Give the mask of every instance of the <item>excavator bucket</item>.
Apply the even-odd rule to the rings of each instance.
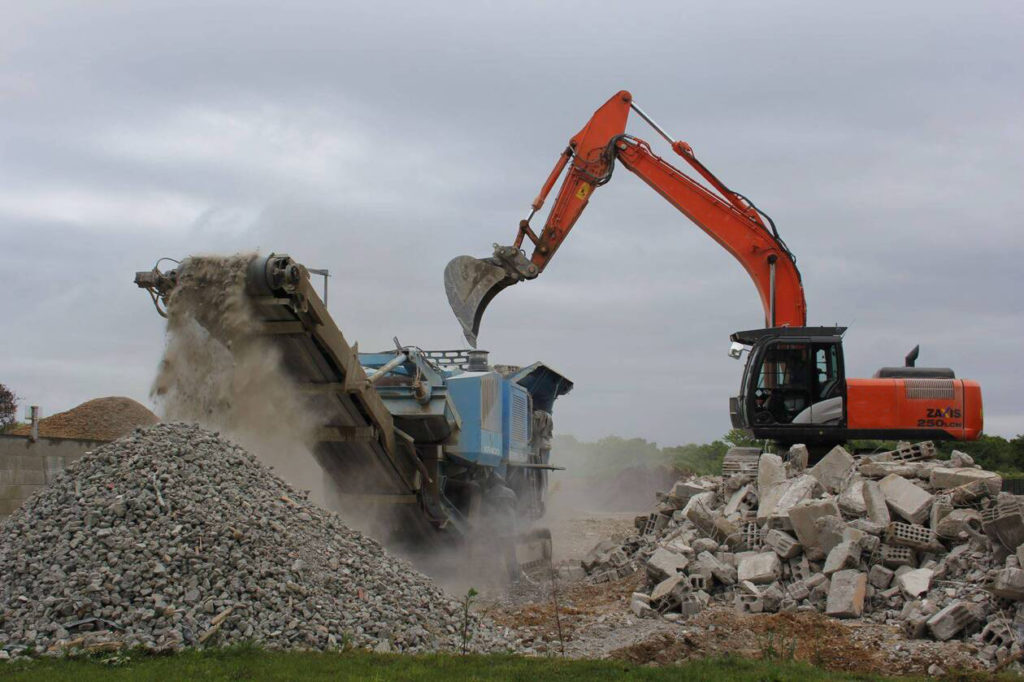
[[[502,290],[518,281],[502,266],[489,259],[480,259],[469,256],[458,256],[450,261],[444,270],[444,284],[450,306],[461,325],[466,339],[474,349],[477,345],[477,337],[483,313],[490,301]]]

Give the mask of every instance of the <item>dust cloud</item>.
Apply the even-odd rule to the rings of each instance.
[[[279,351],[258,335],[253,311],[245,292],[246,269],[256,253],[227,256],[202,256],[186,258],[178,269],[178,281],[167,302],[168,319],[165,351],[150,393],[166,421],[194,422],[218,431],[259,458],[294,487],[310,491],[310,497],[319,504],[326,505],[325,475],[310,450],[319,421],[284,369]]]

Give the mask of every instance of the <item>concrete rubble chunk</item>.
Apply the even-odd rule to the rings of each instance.
[[[737,572],[735,568],[720,561],[710,553],[705,551],[700,553],[697,558],[697,562],[711,575],[720,582],[727,585],[735,584],[737,577]]]
[[[946,641],[952,638],[975,620],[967,606],[962,601],[955,601],[950,604],[930,617],[926,622],[927,627],[934,638],[940,641]]]
[[[840,512],[833,498],[825,499],[804,501],[789,510],[788,516],[794,531],[804,550],[810,559],[821,559],[825,557],[825,553],[820,544],[817,520],[826,516],[840,517]]]
[[[839,496],[838,501],[838,505],[841,511],[845,514],[852,517],[859,517],[865,515],[867,510],[864,495],[864,489],[865,479],[857,477],[850,480]]]
[[[873,564],[869,570],[868,579],[869,583],[880,590],[886,590],[891,584],[895,575],[893,571],[880,564]]]
[[[857,568],[860,560],[861,550],[858,544],[854,542],[845,541],[839,543],[829,552],[822,572],[827,576],[831,576],[838,571],[850,568]]]
[[[785,490],[782,484],[786,482],[786,469],[780,456],[769,453],[763,453],[758,462],[757,486],[759,501],[757,516],[758,521],[762,522],[772,515],[779,499]]]
[[[803,472],[807,468],[809,461],[809,451],[806,445],[802,444],[794,444],[788,449],[785,459],[788,466],[791,472],[796,473]]]
[[[838,618],[857,618],[863,615],[867,584],[867,574],[854,569],[848,569],[834,573],[831,578],[826,607],[826,614]]]
[[[1024,569],[1016,568],[1005,568],[996,574],[996,576],[991,587],[991,592],[1000,597],[1017,601],[1024,600]]]
[[[668,495],[671,498],[681,507],[696,495],[709,492],[713,492],[713,486],[703,482],[679,480],[674,484]]]
[[[778,580],[781,574],[781,563],[777,554],[773,552],[766,552],[746,556],[738,564],[738,580],[745,581],[755,584],[768,584]]]
[[[968,454],[958,450],[953,450],[949,462],[949,466],[956,468],[975,467],[975,460]]]
[[[860,464],[858,468],[861,475],[868,478],[876,479],[880,479],[890,475],[897,475],[907,477],[915,477],[919,471],[918,466],[914,463],[892,462],[879,462],[867,461]]]
[[[808,471],[810,475],[817,479],[826,490],[833,493],[841,491],[844,487],[848,476],[854,467],[855,459],[841,446],[836,446]]]
[[[647,574],[652,581],[659,582],[670,576],[680,573],[690,564],[689,560],[685,555],[673,552],[663,548],[657,548],[648,561],[646,569]]]
[[[978,534],[982,533],[982,516],[977,510],[969,509],[955,509],[941,519],[934,528],[937,535],[941,538],[948,540],[957,540],[961,534],[971,530]]]
[[[915,598],[927,593],[931,586],[931,582],[934,574],[933,570],[925,568],[910,569],[897,576],[896,581],[903,593],[912,598]]]
[[[669,596],[678,585],[686,582],[685,576],[679,575],[673,575],[658,583],[653,589],[650,595],[649,604],[655,604]]]
[[[862,491],[868,517],[873,522],[883,525],[887,525],[891,520],[890,514],[888,508],[885,498],[877,481],[865,481]]]
[[[934,499],[932,495],[902,476],[891,474],[879,481],[879,486],[886,501],[891,510],[904,519],[913,524],[921,524],[927,520]]]
[[[822,490],[821,485],[816,478],[806,473],[786,481],[784,490],[775,505],[773,518],[787,517],[790,510],[795,506],[803,501],[816,497]]]

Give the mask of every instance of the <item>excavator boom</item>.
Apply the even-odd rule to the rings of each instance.
[[[492,257],[481,259],[463,255],[451,260],[444,271],[445,288],[450,304],[471,346],[475,347],[484,310],[495,296],[510,285],[536,277],[544,270],[588,204],[595,189],[611,180],[616,159],[638,176],[740,261],[756,285],[764,308],[766,326],[803,326],[806,321],[806,302],[794,258],[774,228],[748,199],[730,189],[697,160],[688,144],[674,140],[636,105],[628,91],[620,91],[595,112],[586,125],[572,138],[531,205],[531,215],[521,222],[513,245],[496,245]],[[673,149],[711,186],[711,190],[654,154],[646,141],[624,134],[630,110],[635,111],[672,145]],[[568,169],[541,233],[537,235],[529,224],[566,168]],[[521,247],[527,238],[534,247],[528,258]]]

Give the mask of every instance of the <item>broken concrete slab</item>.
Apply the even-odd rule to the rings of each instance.
[[[764,552],[745,556],[738,564],[738,580],[747,581],[754,584],[767,584],[778,580],[781,574],[781,562],[776,552]]]
[[[891,474],[879,481],[879,487],[890,509],[907,521],[914,524],[920,524],[927,521],[934,496],[902,476]]]
[[[976,481],[982,481],[995,496],[1002,490],[1002,478],[998,473],[972,468],[952,468],[940,467],[932,469],[929,481],[932,487],[940,490],[958,487],[962,485]]]
[[[651,556],[647,563],[646,570],[648,576],[652,582],[659,582],[671,576],[682,572],[689,565],[690,561],[685,555],[671,551],[667,549],[658,547]]]
[[[924,568],[906,570],[897,576],[896,582],[904,594],[911,598],[915,598],[927,593],[931,586],[931,582],[934,574],[934,570]]]
[[[841,491],[845,486],[848,476],[854,468],[855,460],[842,446],[836,446],[808,471],[810,475],[817,479],[826,490],[833,493]]]
[[[826,607],[826,614],[838,618],[857,618],[863,615],[867,584],[867,574],[854,569],[840,570],[832,575],[828,595]]]

